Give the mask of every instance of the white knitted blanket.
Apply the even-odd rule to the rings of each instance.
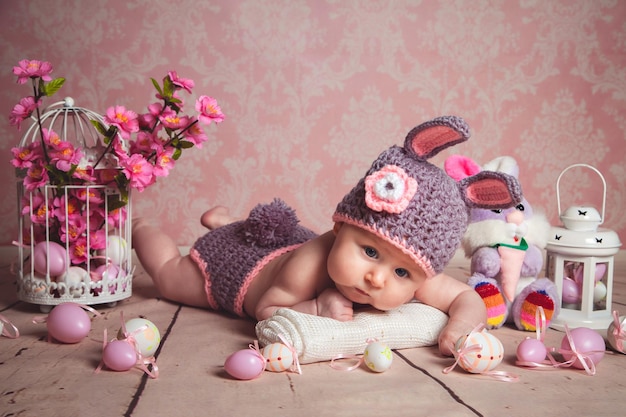
[[[414,302],[403,305],[395,310],[386,312],[370,309],[355,313],[352,321],[342,322],[329,318],[305,314],[286,308],[278,309],[273,316],[256,324],[256,334],[261,346],[281,342],[280,335],[295,348],[300,363],[310,363],[331,360],[341,355],[358,355],[364,352],[368,340],[376,339],[392,349],[401,349],[435,345],[439,334],[447,322],[448,316],[439,310],[424,304]]]

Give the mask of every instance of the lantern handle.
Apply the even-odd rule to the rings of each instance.
[[[559,186],[561,178],[569,169],[577,167],[585,167],[590,169],[596,172],[602,181],[603,186],[602,210],[600,223],[597,225],[601,225],[604,221],[605,214],[606,194],[606,183],[605,179],[599,170],[592,166],[587,164],[582,163],[578,163],[569,166],[562,171],[559,176],[557,180],[556,186],[557,198],[557,207],[559,215],[561,215],[560,192],[560,188]]]

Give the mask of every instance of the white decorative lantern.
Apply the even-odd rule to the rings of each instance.
[[[552,227],[546,248],[547,252],[546,272],[549,278],[554,281],[561,298],[561,309],[559,315],[551,321],[550,327],[564,331],[566,323],[569,328],[583,327],[606,330],[612,320],[611,304],[612,300],[614,256],[619,250],[621,243],[616,232],[599,226],[605,221],[606,182],[599,170],[587,164],[575,164],[564,169],[558,177],[556,186],[558,211],[563,225],[558,227]],[[562,176],[569,170],[576,167],[589,168],[599,175],[603,184],[602,214],[590,206],[573,206],[561,212],[559,187]]]
[[[119,188],[111,178],[119,171],[117,158],[107,150],[92,121],[103,123],[103,118],[95,112],[75,106],[70,97],[52,105],[41,114],[41,126],[35,121],[21,138],[20,149],[41,150],[45,131],[51,148],[46,152],[59,152],[53,145],[65,142],[82,151],[82,157],[75,170],[89,168],[91,179],[74,181],[72,176],[59,180],[51,177],[27,188],[27,182],[32,181],[26,169],[16,168],[18,199],[18,238],[17,242],[19,259],[17,285],[18,299],[39,305],[42,311],[49,311],[52,306],[68,301],[87,305],[100,304],[114,305],[117,301],[130,297],[132,292],[131,221],[130,191]],[[51,140],[49,131],[53,131],[57,134]],[[49,153],[46,158],[55,161]]]

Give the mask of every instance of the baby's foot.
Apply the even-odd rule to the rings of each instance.
[[[234,217],[230,216],[229,212],[227,208],[222,206],[217,206],[205,212],[201,217],[201,224],[205,227],[211,230],[221,227],[236,221]]]

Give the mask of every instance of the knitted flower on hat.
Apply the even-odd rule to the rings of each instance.
[[[429,277],[441,272],[457,250],[467,226],[469,207],[493,208],[508,208],[521,200],[521,190],[515,178],[502,173],[484,171],[458,183],[427,160],[446,148],[469,139],[469,128],[463,119],[455,116],[445,116],[431,120],[412,129],[407,136],[403,147],[393,146],[380,154],[365,175],[338,205],[333,216],[334,222],[344,222],[359,227],[377,235],[409,255]]]

